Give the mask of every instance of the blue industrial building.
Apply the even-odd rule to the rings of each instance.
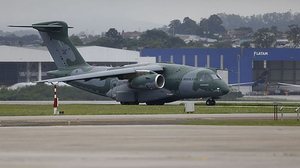
[[[285,82],[289,83],[300,84],[300,49],[280,48],[261,49],[253,48],[225,48],[221,49],[209,48],[184,48],[180,49],[145,49],[141,51],[141,56],[144,57],[150,56],[155,57],[157,62],[164,62],[182,64],[199,67],[209,67],[227,70],[229,75],[228,78],[229,83],[240,83],[249,82],[257,80],[262,73],[266,70],[270,71],[268,79],[272,82]]]

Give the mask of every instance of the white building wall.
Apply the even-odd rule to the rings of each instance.
[[[228,71],[226,70],[217,70],[217,74],[226,82],[227,85],[228,83],[229,80],[228,79]]]
[[[140,57],[139,56],[138,61],[137,63],[141,64],[152,63],[156,63],[156,58],[154,57]]]

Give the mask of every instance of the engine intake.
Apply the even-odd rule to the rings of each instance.
[[[151,89],[149,90],[155,89],[159,89],[164,87],[165,83],[165,79],[162,75],[158,74],[146,74],[144,75],[138,76],[134,78],[130,81],[130,87],[136,89]]]

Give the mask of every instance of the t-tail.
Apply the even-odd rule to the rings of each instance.
[[[262,72],[258,78],[254,83],[253,86],[255,87],[259,85],[267,85],[268,84],[268,80],[269,72],[270,71],[266,70]]]
[[[56,65],[59,70],[77,68],[85,66],[89,66],[85,61],[76,48],[71,42],[69,39],[68,34],[68,28],[73,28],[68,26],[65,22],[59,21],[53,21],[51,22],[45,22],[34,24],[31,25],[33,26],[9,26],[12,27],[30,27],[38,30],[54,61]]]

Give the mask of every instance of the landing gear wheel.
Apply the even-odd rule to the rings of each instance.
[[[217,102],[213,99],[209,99],[206,101],[206,105],[211,106],[215,105],[216,103]]]

